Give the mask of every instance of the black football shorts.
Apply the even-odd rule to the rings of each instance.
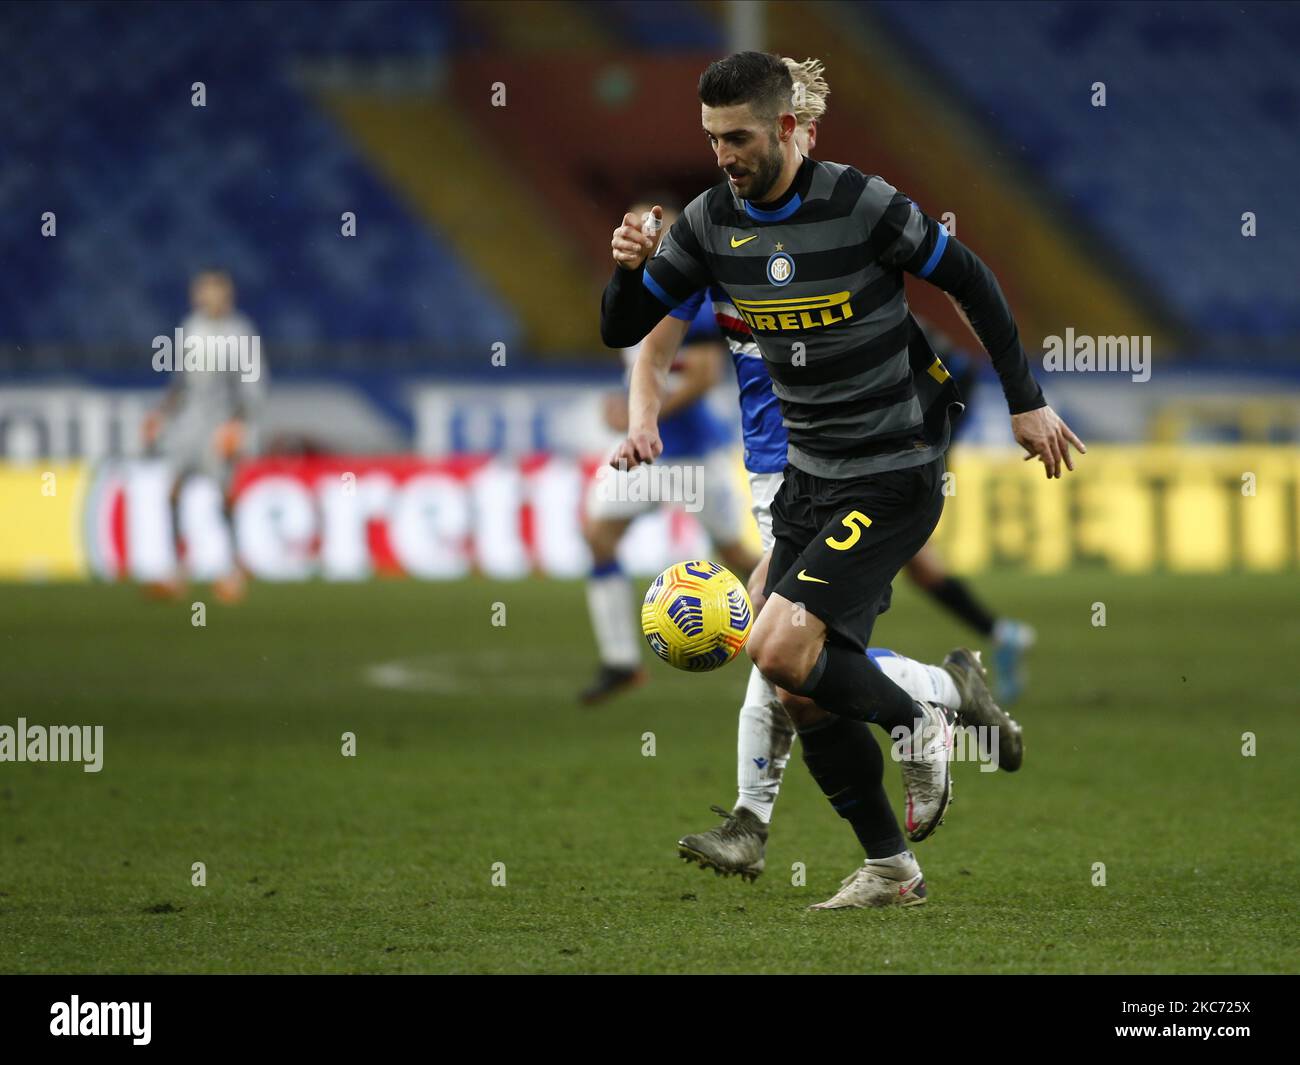
[[[944,460],[942,456],[924,465],[841,480],[817,477],[789,466],[772,505],[774,544],[765,590],[798,604],[827,625],[829,641],[866,651],[876,616],[889,608],[893,576],[928,542],[942,514]]]

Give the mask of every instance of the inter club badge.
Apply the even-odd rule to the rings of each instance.
[[[773,254],[768,260],[766,270],[770,283],[777,286],[784,286],[791,281],[795,273],[795,264],[791,255],[782,251]]]

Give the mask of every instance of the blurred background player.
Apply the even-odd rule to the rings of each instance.
[[[618,560],[619,545],[632,520],[663,505],[684,502],[665,499],[661,488],[675,484],[697,486],[701,507],[697,513],[723,565],[745,580],[758,560],[742,541],[742,505],[733,483],[730,432],[705,401],[708,393],[721,377],[723,347],[711,308],[705,303],[693,317],[667,372],[659,425],[663,445],[661,465],[621,469],[602,467],[590,483],[582,528],[593,559],[587,587],[587,604],[601,664],[592,683],[578,694],[582,704],[594,704],[645,682],[647,675],[641,664],[643,640],[635,611],[639,600]],[[604,412],[608,428],[621,435],[628,431],[628,397],[626,391],[608,395]],[[629,373],[636,362],[638,347],[622,352]],[[690,475],[676,481],[672,467],[690,468]],[[664,226],[670,226],[676,217],[676,210],[664,210]],[[630,209],[643,215],[651,206],[643,203]]]
[[[170,497],[173,535],[176,546],[176,570],[172,579],[153,585],[153,592],[165,595],[178,595],[184,584],[183,542],[179,504],[183,488],[191,477],[204,476],[215,482],[221,492],[222,512],[229,547],[227,571],[214,581],[214,593],[221,602],[237,602],[245,593],[245,577],[237,561],[231,519],[230,478],[238,458],[254,453],[257,417],[265,396],[266,368],[257,345],[256,380],[243,378],[236,358],[232,369],[206,368],[173,372],[161,405],[144,421],[145,444],[168,461],[173,479]],[[235,305],[236,293],[232,277],[223,269],[207,269],[195,274],[190,287],[191,312],[182,323],[184,337],[219,338],[234,338],[227,350],[238,351],[240,339],[250,345],[256,327]],[[179,365],[185,354],[178,351],[173,355]]]
[[[750,330],[724,292],[716,288],[701,292],[671,312],[651,332],[639,348],[630,375],[628,439],[616,451],[612,462],[625,462],[629,469],[660,452],[657,424],[661,367],[668,365],[677,347],[695,326],[701,310],[710,310],[733,358],[739,388],[744,462],[751,489],[751,503],[764,555],[749,582],[755,613],[763,606],[762,590],[773,541],[771,503],[780,485],[787,460],[787,436],[771,380]],[[753,667],[740,713],[737,748],[737,799],[733,809],[711,808],[725,819],[719,827],[678,840],[679,854],[685,859],[727,875],[737,874],[752,881],[764,870],[767,832],[796,731],[773,686]],[[964,723],[1000,728],[999,765],[1011,772],[1019,768],[1022,749],[1019,727],[1000,711],[987,688],[978,656],[960,647],[949,654],[942,666],[926,664],[874,646],[868,653],[875,665],[914,698],[938,703],[959,714]],[[795,87],[798,144],[802,153],[811,154],[829,90],[821,61],[786,59]]]

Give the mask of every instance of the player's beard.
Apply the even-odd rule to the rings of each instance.
[[[778,137],[771,133],[769,143],[769,151],[760,159],[754,172],[751,184],[753,191],[747,199],[755,203],[762,203],[772,198],[772,193],[780,177],[784,162]]]

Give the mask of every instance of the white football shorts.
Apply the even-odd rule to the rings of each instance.
[[[733,455],[730,449],[718,449],[701,459],[677,457],[666,463],[662,461],[623,471],[604,465],[598,469],[589,486],[586,501],[587,515],[592,519],[633,519],[664,505],[681,505],[699,520],[715,545],[736,544],[742,539],[742,509],[733,471]]]
[[[783,472],[765,473],[748,472],[751,495],[751,509],[759,530],[762,553],[766,553],[774,544],[771,509],[773,500],[783,481]]]

